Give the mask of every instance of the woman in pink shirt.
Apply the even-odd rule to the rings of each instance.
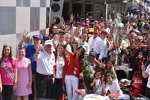
[[[4,44],[3,46],[2,53],[2,57],[0,59],[0,91],[2,92],[2,96],[3,100],[11,100],[12,98],[13,91],[17,90],[16,89],[17,77],[17,63],[14,57],[12,57],[12,47],[8,44]]]

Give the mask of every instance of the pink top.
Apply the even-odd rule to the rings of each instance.
[[[3,64],[0,64],[0,73],[1,75],[2,85],[13,85],[13,81],[7,72],[3,67]],[[18,65],[16,60],[17,59],[13,58],[12,64],[9,58],[4,58],[4,60],[9,69],[12,73],[14,73],[14,69],[17,68]]]

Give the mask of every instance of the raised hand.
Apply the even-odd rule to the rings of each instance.
[[[143,62],[141,66],[142,71],[145,71],[145,66]]]
[[[112,73],[113,72],[115,72],[115,69],[113,65],[111,68]]]
[[[53,18],[53,22],[55,25],[56,21],[56,18],[57,17]]]
[[[94,84],[96,82],[96,78],[94,78],[93,80]]]
[[[25,39],[27,37],[28,33],[27,31],[24,31],[23,38]]]
[[[22,38],[18,44],[18,47],[22,47],[25,40],[27,38],[28,32],[24,31],[24,33],[22,37]]]
[[[42,51],[40,47],[41,46],[35,46],[36,52],[38,53]]]
[[[141,51],[138,56],[138,58],[142,58],[142,54],[143,55]]]

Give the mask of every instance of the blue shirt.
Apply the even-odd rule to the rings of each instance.
[[[36,70],[36,65],[37,67],[36,62],[33,57],[33,56],[36,51],[34,45],[26,44],[25,43],[24,47],[26,50],[26,57],[30,59],[31,63],[32,73],[35,74]]]

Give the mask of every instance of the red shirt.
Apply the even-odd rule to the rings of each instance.
[[[80,61],[78,58],[76,61],[75,56],[73,53],[70,55],[70,59],[67,70],[66,71],[66,75],[76,75],[74,76],[79,77],[80,71],[81,73],[80,66]]]

